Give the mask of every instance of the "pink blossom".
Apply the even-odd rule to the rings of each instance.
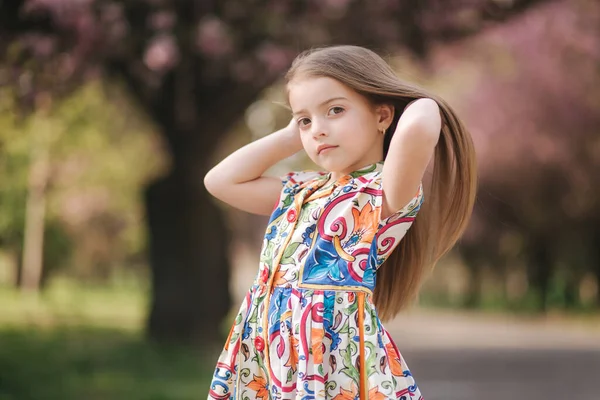
[[[196,43],[201,53],[210,58],[220,58],[231,53],[233,49],[233,42],[226,25],[221,20],[216,17],[205,17],[198,23],[196,38]]]
[[[177,44],[174,37],[171,35],[162,34],[164,35],[159,35],[152,39],[149,44],[144,55],[144,62],[150,70],[158,72],[164,72],[174,67],[177,63],[179,59],[179,52]]]

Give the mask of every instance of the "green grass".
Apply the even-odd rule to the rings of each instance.
[[[447,309],[472,309],[485,312],[494,313],[506,313],[528,315],[542,315],[540,300],[534,293],[528,292],[521,299],[510,301],[498,294],[486,294],[482,296],[479,303],[473,306],[467,306],[465,297],[453,297],[440,293],[424,293],[419,298],[419,304],[424,307],[430,308]],[[584,316],[588,315],[593,316],[598,315],[598,307],[593,304],[577,304],[572,307],[567,308],[562,298],[550,295],[548,303],[546,313],[559,313],[576,316]]]
[[[214,360],[201,357],[198,351],[185,347],[159,345],[144,339],[143,326],[146,310],[145,292],[142,288],[130,287],[108,288],[71,285],[65,282],[55,284],[43,296],[25,295],[10,289],[0,287],[0,400],[36,400],[41,399],[81,400],[126,399],[130,400],[195,399],[206,397]]]

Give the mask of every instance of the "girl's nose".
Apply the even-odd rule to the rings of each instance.
[[[313,120],[312,125],[312,133],[314,138],[324,137],[328,135],[327,134],[326,128],[324,124]]]

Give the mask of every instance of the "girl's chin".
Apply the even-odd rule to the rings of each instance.
[[[309,156],[314,163],[323,171],[332,172],[337,172],[347,170],[349,166],[347,162],[342,162],[345,160],[340,160],[340,158],[331,156],[321,156],[314,154]]]

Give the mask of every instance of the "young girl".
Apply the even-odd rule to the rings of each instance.
[[[244,211],[270,216],[260,256],[259,271],[239,310],[216,367],[208,399],[405,399],[422,399],[421,394],[400,352],[381,321],[392,318],[415,298],[424,275],[453,245],[464,229],[475,199],[475,160],[471,137],[445,102],[417,87],[401,81],[381,58],[367,48],[341,46],[308,51],[298,56],[287,75],[287,93],[293,117],[288,126],[234,152],[205,175],[205,186],[212,195]],[[271,165],[303,149],[325,172],[293,172],[280,179],[262,175]],[[422,179],[434,153],[434,168],[428,191],[428,201],[424,203]]]

